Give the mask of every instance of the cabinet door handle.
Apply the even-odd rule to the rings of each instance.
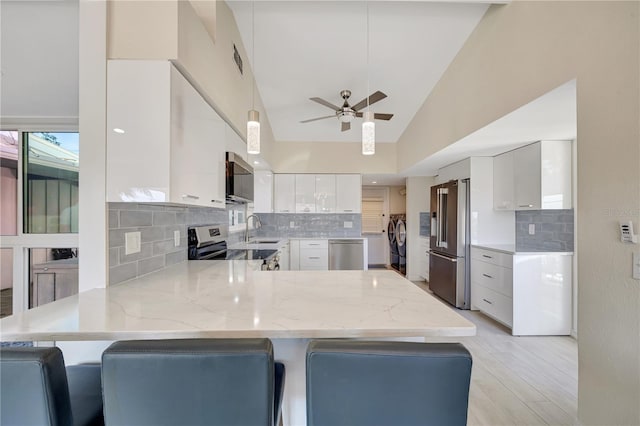
[[[531,208],[534,206],[531,204],[527,204],[525,205],[519,205],[519,207],[526,207]]]
[[[308,259],[320,259],[320,257],[308,257]]]
[[[200,198],[199,196],[192,195],[188,194],[184,194],[183,196],[182,194],[182,198],[196,199],[196,200]]]
[[[353,209],[345,209],[342,211],[347,212],[353,212]]]
[[[492,304],[492,302],[488,300],[483,298],[482,300],[489,304]]]
[[[487,274],[483,274],[485,273],[481,274],[485,277],[493,279],[493,277]]]
[[[223,203],[223,201],[219,200],[212,199],[211,202],[214,203]]]
[[[307,245],[311,246],[318,246],[321,244],[315,243],[311,243]]]
[[[289,212],[289,210],[287,209],[283,209],[279,211],[283,212]]]
[[[487,258],[491,259],[493,257],[491,256],[482,254],[484,255],[481,255],[485,258]]]

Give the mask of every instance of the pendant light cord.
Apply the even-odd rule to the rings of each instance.
[[[370,47],[369,24],[369,3],[367,0],[366,5],[366,34],[367,32],[366,41],[366,50],[367,50],[366,54],[367,60],[366,59],[367,67],[367,93],[370,93],[369,81],[370,77],[369,67],[370,59]],[[367,95],[367,111],[370,112],[370,95]]]
[[[255,64],[255,1],[252,1],[252,59],[253,78],[252,91],[252,110],[255,110],[255,82],[256,78],[255,69],[256,69]]]

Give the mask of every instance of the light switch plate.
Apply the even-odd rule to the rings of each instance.
[[[179,230],[175,230],[174,233],[174,246],[176,247],[180,245],[180,232]]]
[[[633,270],[632,277],[635,279],[640,280],[640,252],[633,252]]]
[[[535,224],[529,224],[529,228],[528,231],[529,235],[535,235]]]
[[[137,231],[138,232],[129,232],[125,233],[125,255],[128,255],[140,252],[141,250],[141,232]]]

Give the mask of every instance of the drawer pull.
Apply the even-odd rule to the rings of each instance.
[[[320,259],[320,257],[308,257],[308,259]]]
[[[482,256],[485,258],[487,258],[491,259],[494,257],[487,255],[483,254]]]
[[[318,246],[321,244],[317,243],[310,243],[307,245],[312,246]]]
[[[492,302],[488,300],[483,298],[482,300],[489,304],[492,304]]]
[[[493,277],[487,274],[483,274],[485,273],[481,274],[485,277],[493,279]]]
[[[534,206],[531,204],[526,204],[524,205],[519,205],[519,207],[526,207],[531,208]]]
[[[353,212],[353,209],[345,209],[342,211],[347,212]]]
[[[201,197],[189,194],[186,194],[182,195],[182,199],[183,198],[195,199],[196,200],[200,198]]]

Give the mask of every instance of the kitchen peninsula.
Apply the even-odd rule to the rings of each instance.
[[[420,339],[429,336],[475,336],[475,326],[443,303],[394,272],[386,270],[350,271],[260,271],[261,261],[187,261],[148,275],[103,289],[94,289],[0,320],[1,341],[29,340],[40,341],[93,341],[140,339],[227,337],[267,337],[273,339],[276,357],[287,366],[283,419],[286,425],[305,424],[304,352],[310,338]]]

